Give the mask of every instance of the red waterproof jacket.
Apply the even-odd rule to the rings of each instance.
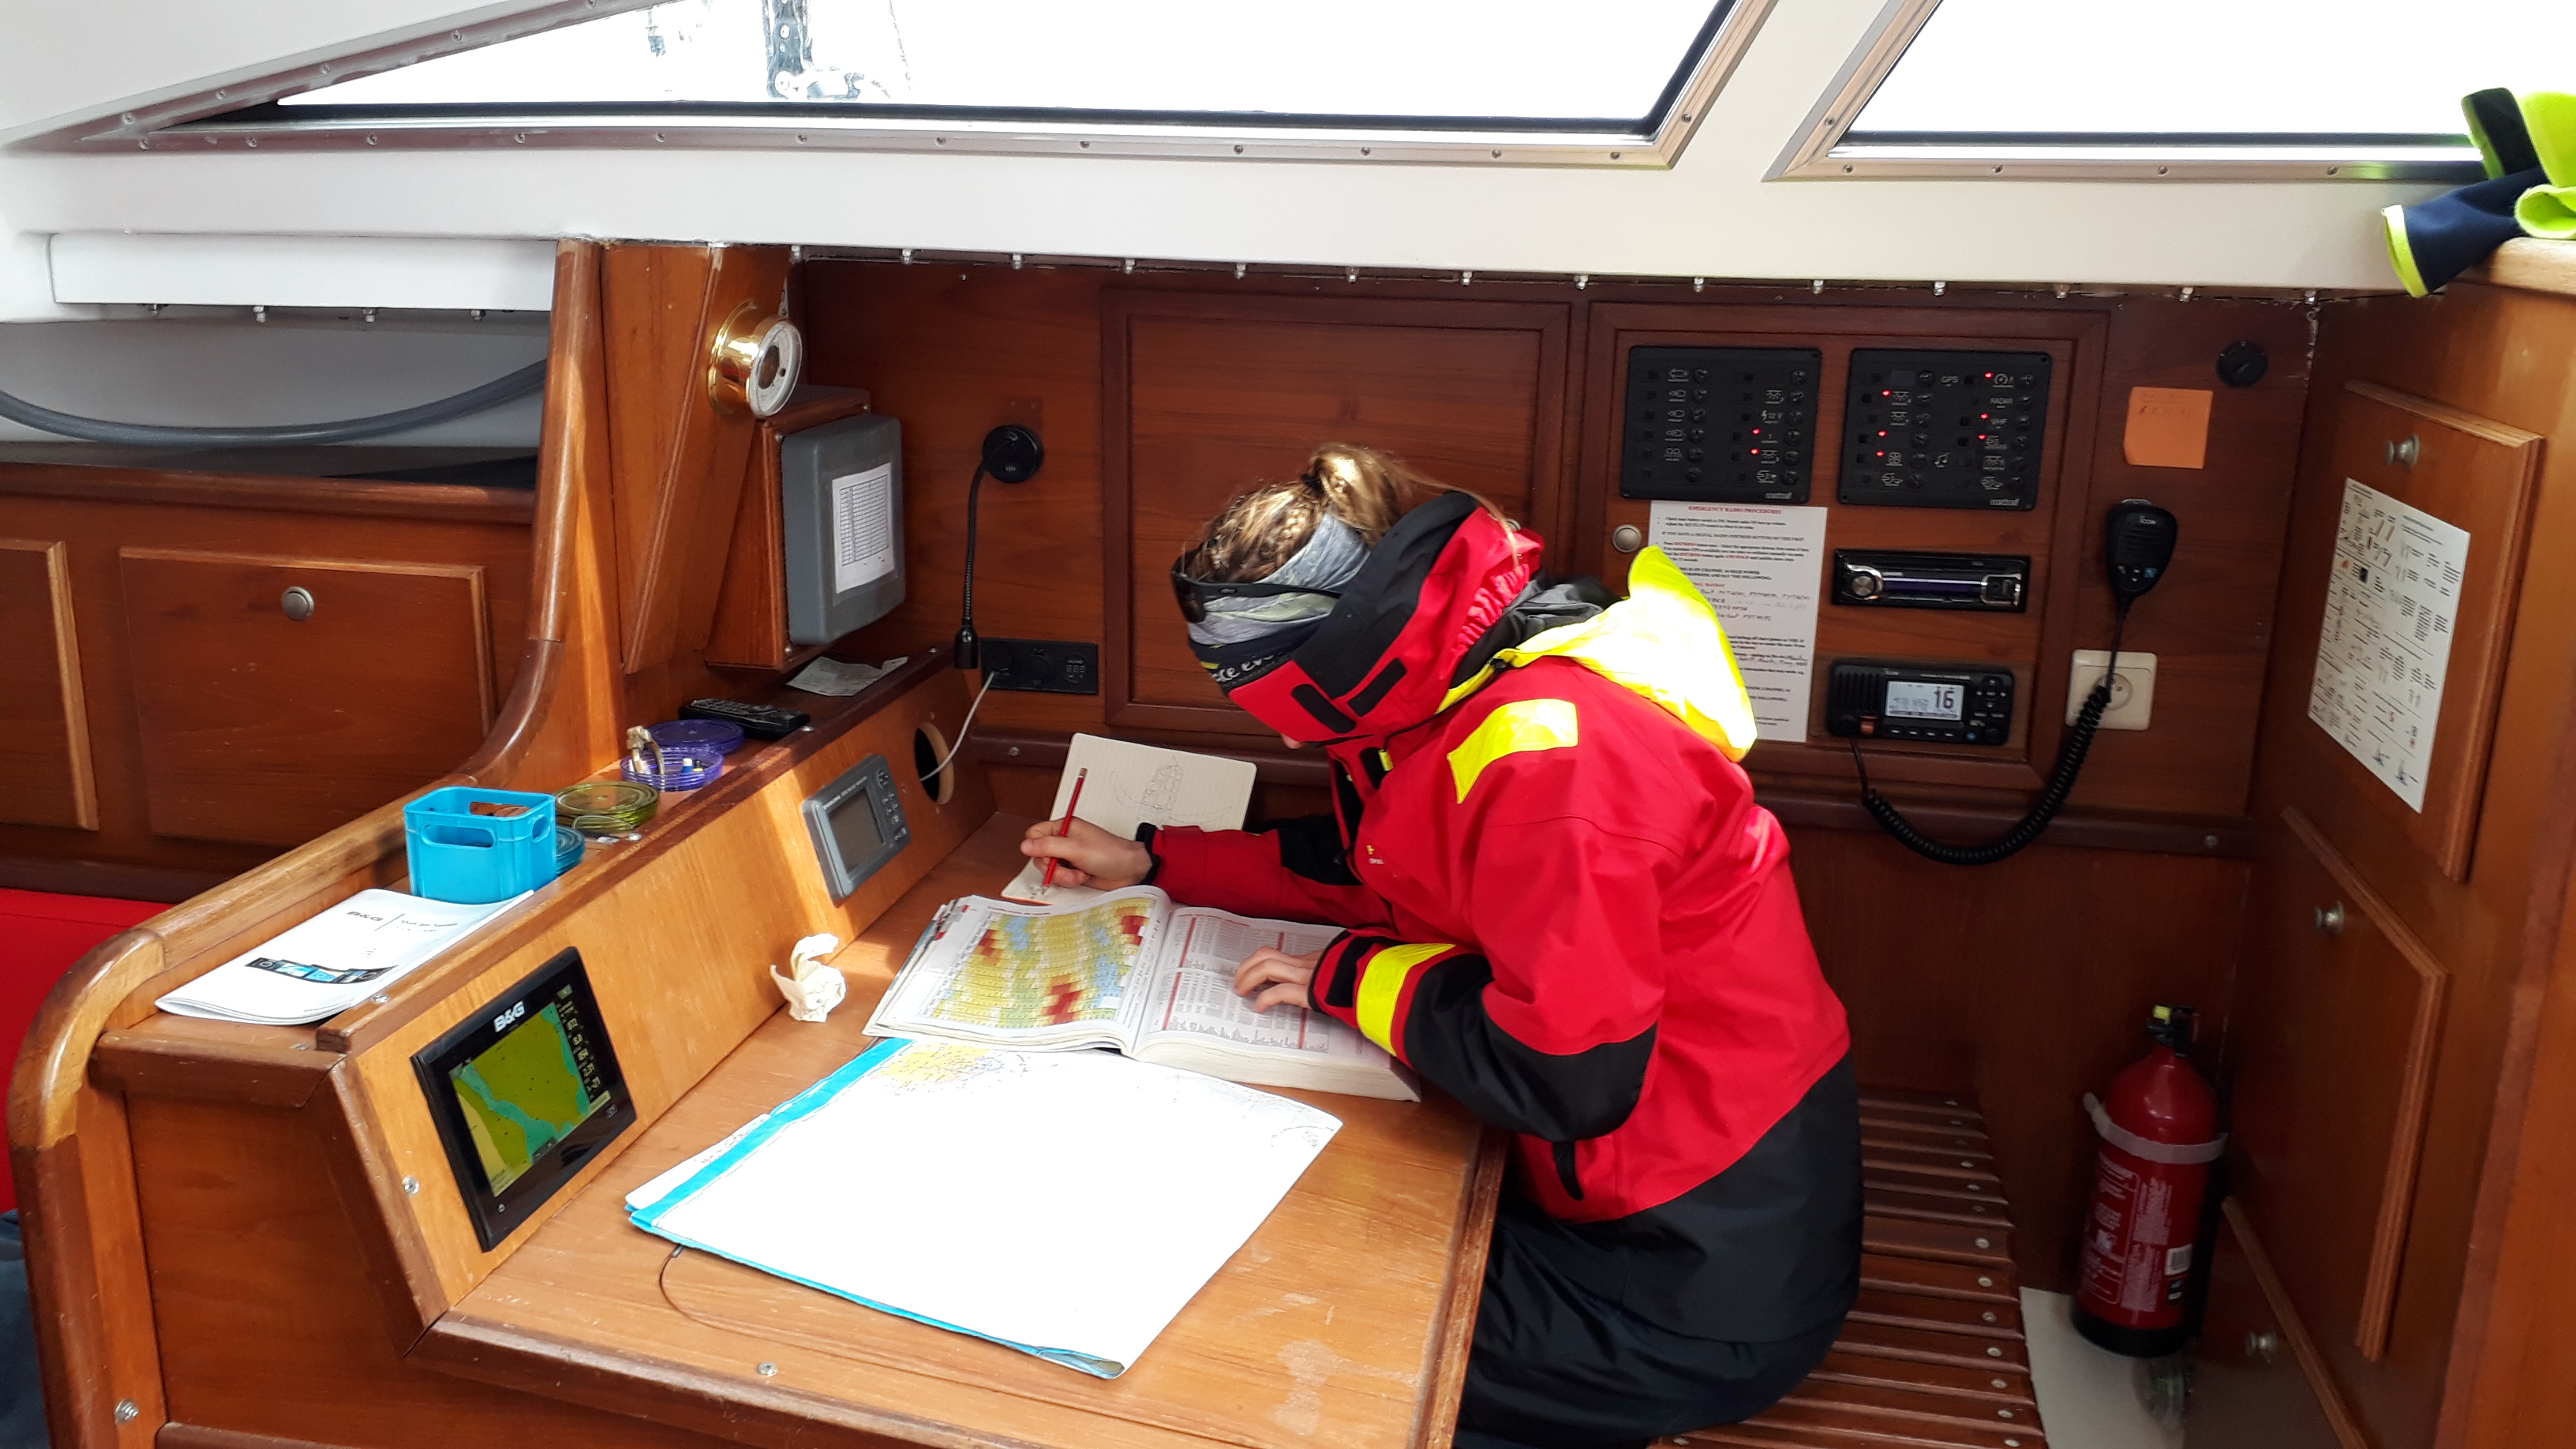
[[[1488,1121],[1516,1132],[1520,1189],[1564,1229],[1565,1271],[1603,1296],[1685,1333],[1740,1340],[1789,1338],[1847,1308],[1857,1240],[1856,1128],[1784,1122],[1849,1049],[1843,1009],[1819,972],[1787,866],[1788,842],[1735,760],[1751,742],[1750,711],[1706,601],[1653,549],[1635,561],[1632,599],[1603,610],[1597,584],[1538,586],[1539,543],[1455,494],[1416,510],[1391,531],[1316,635],[1231,696],[1279,731],[1326,745],[1335,763],[1339,818],[1246,833],[1167,829],[1152,837],[1158,884],[1185,902],[1347,926],[1321,959],[1313,1005],[1357,1027]]]

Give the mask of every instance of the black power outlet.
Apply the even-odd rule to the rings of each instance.
[[[1099,694],[1099,645],[1085,642],[985,638],[981,642],[981,663],[988,686],[996,690],[1047,692],[1087,695]]]

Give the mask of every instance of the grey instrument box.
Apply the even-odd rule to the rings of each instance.
[[[787,634],[793,645],[827,644],[886,615],[905,599],[902,471],[899,424],[892,418],[866,414],[787,434],[780,439],[781,513],[783,523]]]

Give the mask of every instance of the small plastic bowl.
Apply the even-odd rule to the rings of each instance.
[[[650,785],[619,781],[581,783],[558,792],[554,798],[558,823],[588,835],[625,835],[653,817],[658,803],[658,792]]]
[[[568,825],[557,825],[554,832],[554,874],[559,877],[582,860],[587,842],[580,832]]]
[[[649,727],[652,737],[666,749],[712,750],[721,755],[730,755],[744,742],[744,731],[738,723],[722,720],[688,719],[663,722]]]
[[[703,786],[718,777],[724,769],[724,756],[719,752],[701,745],[682,748],[668,747],[646,754],[641,769],[635,754],[630,753],[621,761],[621,773],[627,781],[649,786],[664,792],[688,791]]]

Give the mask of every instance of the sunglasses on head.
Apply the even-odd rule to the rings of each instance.
[[[1267,582],[1219,583],[1200,581],[1189,576],[1187,566],[1195,555],[1195,550],[1175,561],[1170,577],[1180,611],[1187,622],[1200,623],[1207,617],[1207,603],[1212,600],[1230,598],[1274,597],[1293,594],[1304,594],[1336,599],[1342,596],[1339,590]]]

